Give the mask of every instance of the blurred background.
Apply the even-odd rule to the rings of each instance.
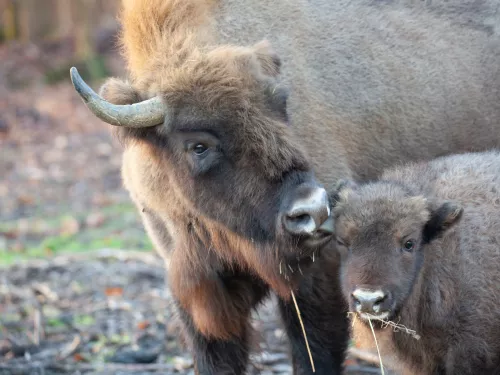
[[[91,114],[74,91],[69,78],[69,67],[76,66],[84,79],[97,91],[104,78],[113,75],[124,76],[124,64],[117,49],[119,0],[0,0],[0,375],[17,374],[194,374],[192,358],[180,345],[170,303],[171,299],[165,284],[163,263],[153,252],[138,215],[120,181],[121,146],[110,136],[110,128]],[[275,301],[271,300],[256,315],[252,325],[260,333],[249,374],[291,374],[286,340],[275,313]],[[379,363],[375,354],[359,352],[353,345],[348,362],[348,374],[372,374],[381,371],[368,363]]]
[[[31,257],[52,255],[61,251],[79,251],[107,247],[151,250],[151,246],[121,185],[119,169],[120,161],[120,147],[110,137],[109,126],[94,118],[74,93],[69,78],[69,67],[76,66],[84,78],[97,90],[103,78],[112,75],[122,75],[124,66],[116,46],[118,29],[117,16],[119,1],[111,0],[0,0],[0,143],[1,147],[0,170],[0,265]]]

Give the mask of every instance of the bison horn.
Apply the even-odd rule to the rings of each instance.
[[[70,71],[72,83],[75,89],[91,112],[103,121],[112,125],[136,128],[152,127],[163,123],[167,114],[167,109],[160,97],[156,97],[137,103],[129,105],[115,105],[108,102],[93,91],[80,76],[76,68],[72,67]]]

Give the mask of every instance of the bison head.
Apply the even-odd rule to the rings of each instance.
[[[398,314],[411,293],[421,270],[427,245],[445,231],[458,222],[462,214],[462,208],[448,202],[441,203],[414,195],[402,185],[389,182],[378,182],[362,186],[342,189],[336,197],[338,203],[334,210],[336,239],[341,258],[341,281],[344,295],[350,306],[350,311],[357,313],[364,321],[372,318],[393,320]]]
[[[72,74],[73,84],[88,107],[97,117],[117,127],[118,135],[125,145],[123,172],[125,184],[138,206],[150,211],[167,227],[174,238],[172,260],[183,286],[196,283],[225,267],[238,266],[260,277],[282,295],[289,295],[289,282],[295,280],[298,268],[311,260],[314,251],[330,240],[333,229],[327,195],[315,178],[304,151],[292,135],[286,110],[287,92],[278,82],[280,61],[265,41],[249,48],[227,46],[204,50],[194,49],[185,54],[177,53],[178,62],[153,61],[150,68],[130,83],[112,78],[105,83],[99,96],[84,83],[73,67]]]

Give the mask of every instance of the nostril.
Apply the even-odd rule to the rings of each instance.
[[[297,225],[307,225],[311,219],[311,216],[307,214],[300,214],[298,215],[290,215],[287,217],[289,221],[290,221],[296,224]]]
[[[299,214],[291,215],[289,214],[284,217],[284,224],[286,229],[290,232],[296,234],[308,234],[313,232],[316,228],[314,221],[310,215],[303,213]]]
[[[374,301],[372,306],[372,310],[377,313],[380,312],[381,307],[383,302],[384,302],[385,298],[385,297],[381,298],[380,298]]]
[[[388,297],[386,294],[379,290],[375,291],[361,290],[356,290],[351,294],[354,306],[358,312],[371,313],[380,313],[383,307],[384,303]]]
[[[352,299],[354,304],[356,308],[361,307],[361,302],[353,295],[352,294]]]
[[[330,211],[327,193],[323,188],[313,187],[309,185],[301,185],[294,194],[295,198],[285,211],[283,217],[283,223],[286,230],[294,234],[298,234],[313,235],[326,222],[330,215]],[[324,231],[328,232],[329,227],[327,226]]]

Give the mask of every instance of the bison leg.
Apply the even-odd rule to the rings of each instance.
[[[248,341],[247,337],[239,338],[227,341],[216,339],[210,339],[201,334],[193,325],[190,317],[185,312],[181,312],[181,320],[183,321],[185,330],[184,332],[189,345],[193,353],[195,364],[195,373],[198,375],[214,375],[218,374],[225,375],[233,374],[238,375],[244,375],[248,361]]]
[[[341,374],[349,336],[347,313],[347,307],[341,294],[340,286],[335,268],[331,268],[331,273],[325,274],[315,271],[314,275],[306,276],[295,294],[305,328],[317,375],[324,375]],[[283,321],[290,341],[295,375],[313,374],[308,352],[305,343],[301,327],[293,301],[280,301],[280,308]]]
[[[224,287],[227,298],[224,303],[233,304],[233,320],[237,318],[244,322],[243,327],[239,332],[228,339],[224,338],[216,338],[203,334],[196,325],[192,316],[177,303],[177,307],[184,327],[184,334],[193,353],[195,364],[195,371],[197,375],[242,375],[246,373],[249,357],[249,346],[251,331],[249,320],[251,311],[268,295],[269,288],[261,282],[250,276],[233,270],[227,273],[219,273],[219,281]],[[221,321],[213,322],[213,326],[226,327],[231,324],[229,319],[224,319],[223,315],[213,314],[213,319]],[[228,306],[218,305],[219,311],[227,310]],[[206,305],[207,310],[214,307]]]

